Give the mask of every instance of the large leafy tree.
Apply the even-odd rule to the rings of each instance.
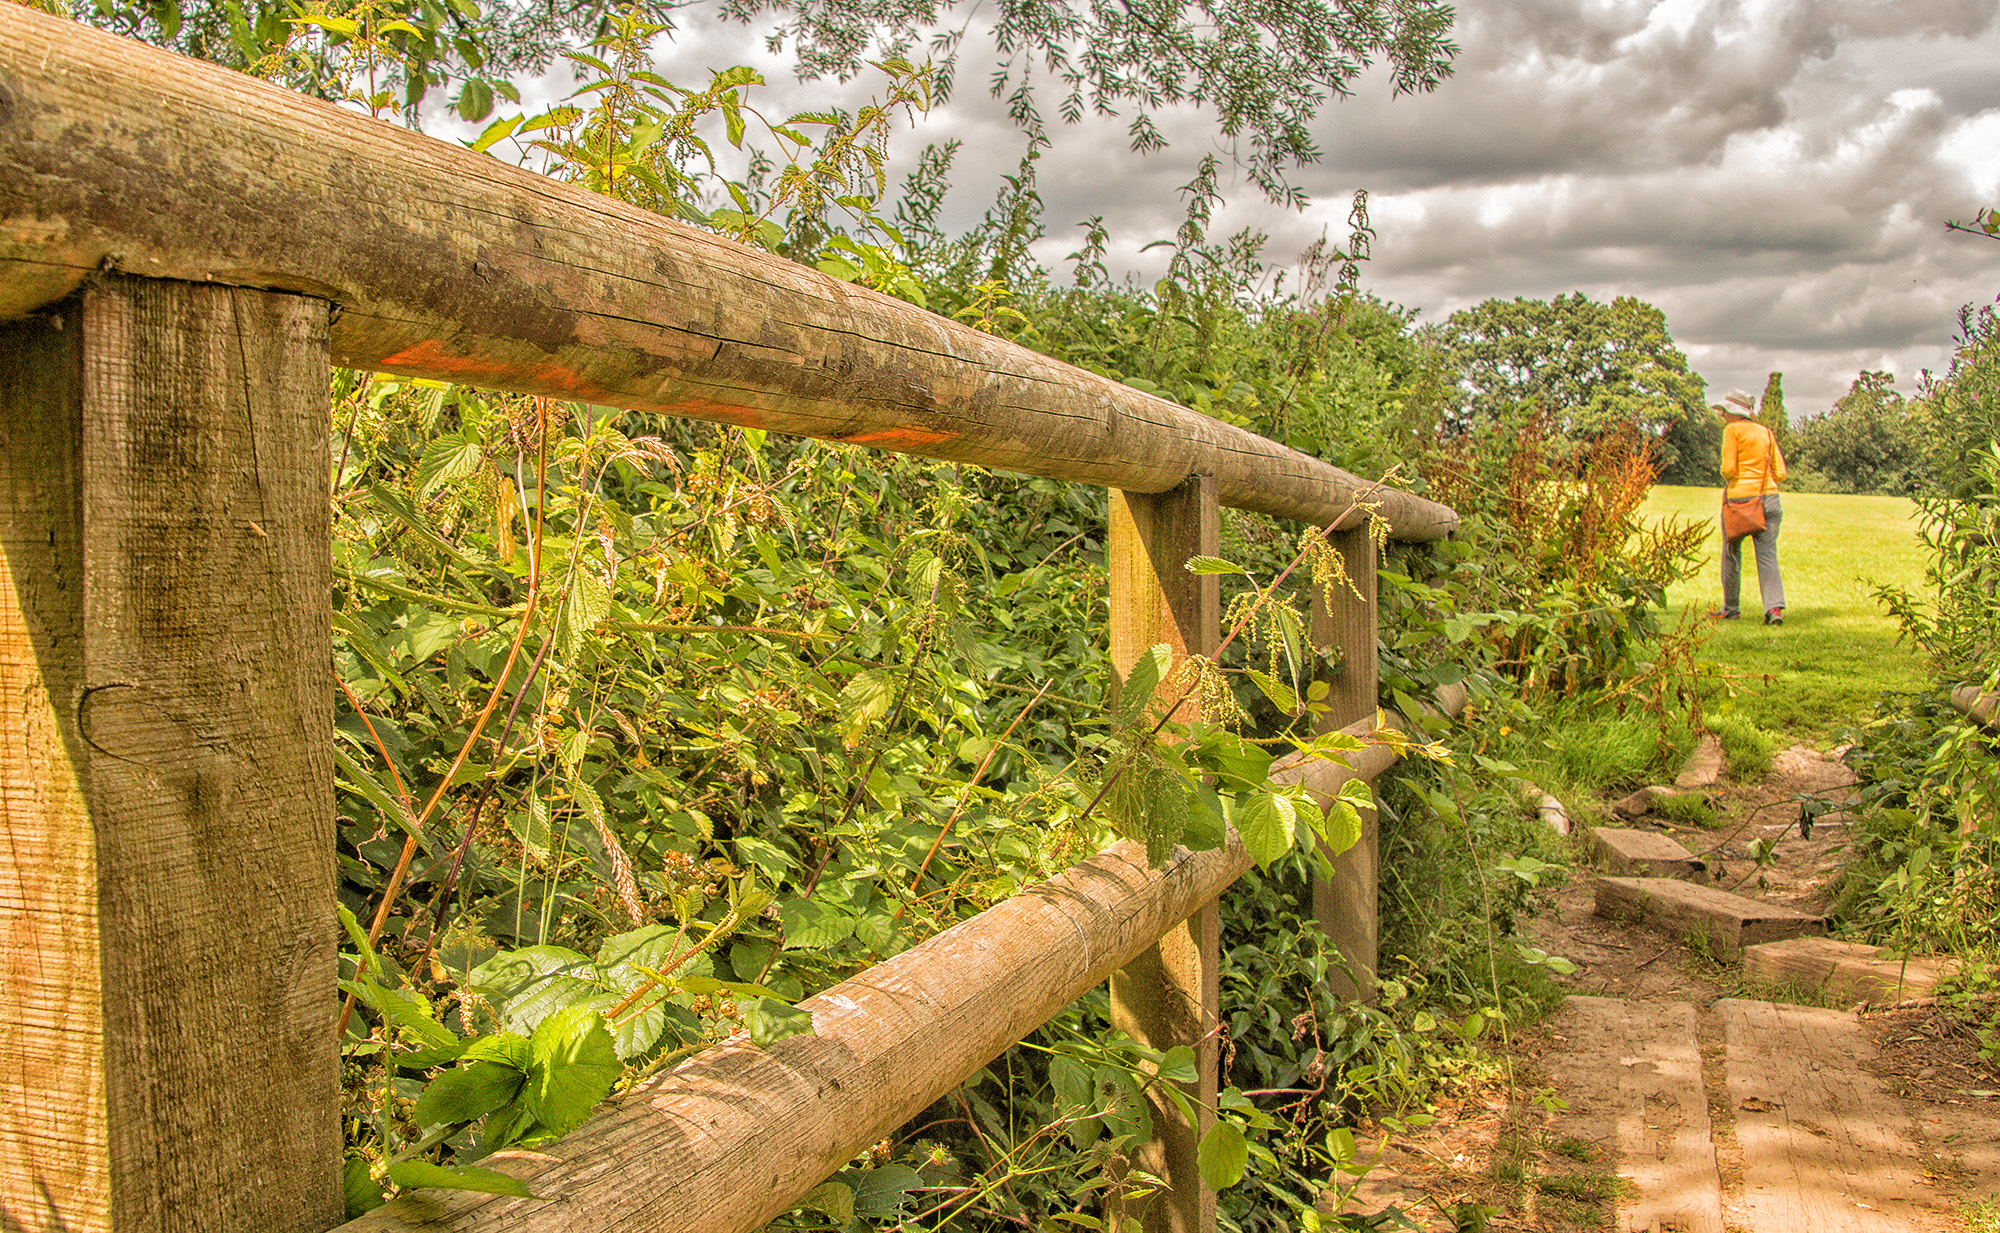
[[[1607,305],[1578,292],[1550,300],[1492,300],[1451,315],[1434,333],[1459,373],[1456,419],[1463,429],[1489,423],[1515,404],[1532,401],[1556,416],[1563,431],[1573,438],[1592,437],[1614,426],[1630,424],[1655,437],[1663,437],[1674,424],[1704,415],[1704,383],[1671,338],[1662,310],[1633,297],[1618,297]]]
[[[1894,388],[1896,378],[1888,372],[1864,371],[1828,412],[1804,421],[1796,430],[1798,460],[1827,478],[1839,492],[1911,494],[1919,488],[1922,469],[1918,427],[1902,394]]]

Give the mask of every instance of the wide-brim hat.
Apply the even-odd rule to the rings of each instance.
[[[1732,390],[1725,398],[1726,402],[1750,411],[1754,411],[1755,403],[1753,396],[1743,390]]]

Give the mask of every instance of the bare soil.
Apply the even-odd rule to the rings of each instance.
[[[1512,1082],[1497,1080],[1438,1109],[1436,1123],[1419,1128],[1376,1129],[1376,1165],[1348,1195],[1344,1211],[1374,1213],[1393,1206],[1424,1230],[1561,1230],[1615,1227],[1620,1184],[1603,1127],[1564,1099],[1570,1084],[1541,1064],[1552,1043],[1547,1025],[1523,1030],[1508,1050]],[[1957,1213],[1964,1202],[2000,1196],[2000,1075],[1982,1059],[1969,1028],[1935,1005],[1864,1010],[1862,1022],[1875,1056],[1856,1060],[1906,1109],[1928,1192],[1913,1196],[1929,1213],[1920,1233],[1947,1233],[1967,1227]],[[1801,794],[1838,802],[1852,779],[1837,756],[1798,746],[1778,755],[1769,773],[1756,783],[1719,782],[1706,789],[1724,823],[1716,829],[1676,828],[1656,816],[1625,824],[1662,830],[1719,870],[1716,886],[1815,914],[1826,910],[1847,857],[1847,821],[1835,809],[1801,834]],[[1570,992],[1650,1002],[1689,1002],[1704,1009],[1722,997],[1783,998],[1779,992],[1745,987],[1737,970],[1670,938],[1595,917],[1588,877],[1579,875],[1556,895],[1554,909],[1530,924],[1536,945],[1577,965],[1562,982]],[[1734,1112],[1718,1081],[1707,1086],[1723,1188],[1741,1184],[1741,1162],[1733,1141]],[[1720,1033],[1704,1028],[1701,1044],[1707,1075],[1720,1075]],[[1760,868],[1749,847],[1760,838],[1776,845],[1772,858]]]

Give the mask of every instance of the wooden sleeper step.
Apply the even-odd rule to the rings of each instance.
[[[1745,979],[1771,986],[1782,986],[1823,995],[1839,1003],[1904,1000],[1930,996],[1949,968],[1949,961],[1935,958],[1892,959],[1878,958],[1879,948],[1824,937],[1810,936],[1746,946],[1743,953]]]
[[[1718,958],[1735,959],[1746,946],[1827,931],[1824,918],[1673,878],[1643,877],[1598,877],[1594,879],[1594,909],[1599,916],[1628,919],[1683,941],[1700,936]]]
[[[1630,1233],[1665,1229],[1680,1233],[1725,1233],[1719,1174],[1692,1003],[1640,1003],[1599,997],[1571,996],[1550,1021],[1558,1070],[1565,1077],[1569,1124],[1614,1151],[1618,1173],[1632,1185],[1615,1227]]]
[[[1674,878],[1694,882],[1707,882],[1709,878],[1706,862],[1696,857],[1677,841],[1657,832],[1621,828],[1599,827],[1592,830],[1592,857],[1602,868],[1615,875]]]

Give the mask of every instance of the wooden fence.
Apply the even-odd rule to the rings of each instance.
[[[6,845],[0,849],[0,1229],[322,1231],[341,1221],[329,647],[328,372],[329,363],[739,424],[1109,486],[1113,666],[1162,641],[1187,654],[1210,648],[1218,621],[1216,580],[1187,574],[1187,557],[1215,552],[1220,504],[1331,526],[1369,600],[1314,614],[1315,638],[1345,651],[1332,695],[1335,727],[1374,713],[1374,549],[1352,504],[1366,483],[1280,445],[880,296],[634,209],[241,76],[0,2],[0,675]],[[1239,846],[1177,856],[1158,870],[1123,843],[809,1002],[817,1032],[763,1051],[726,1043],[639,1087],[550,1151],[501,1160],[552,1202],[418,1191],[347,1227],[473,1230],[750,1230],[1107,975],[1119,1024],[1143,1042],[1203,1049],[1198,1096],[1213,1101],[1219,893],[1249,866]],[[1143,1214],[1148,1229],[1212,1229],[1215,1205],[1192,1164],[1198,1134],[1161,1102],[1154,1169],[1173,1184]],[[1314,906],[1358,968],[1373,966],[1374,846],[1351,851]],[[1455,527],[1451,510],[1392,490],[1368,496],[1396,539],[1432,541]],[[1350,772],[1295,765],[1319,792],[1387,763],[1377,751]]]

